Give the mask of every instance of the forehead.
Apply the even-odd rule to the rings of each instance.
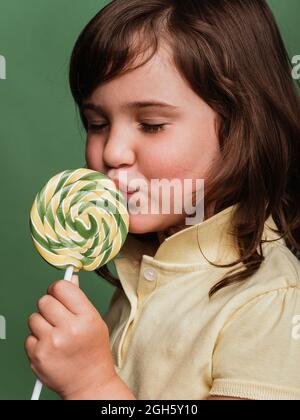
[[[187,94],[189,87],[184,79],[181,77],[173,63],[172,55],[169,49],[165,46],[159,48],[153,57],[146,63],[137,69],[131,70],[107,82],[100,85],[92,94],[86,102],[91,102],[96,104],[100,102],[104,106],[108,106],[112,103],[137,101],[142,101],[146,98],[150,98],[157,101],[162,101],[172,103],[181,101],[182,102]],[[140,64],[137,61],[134,65]]]

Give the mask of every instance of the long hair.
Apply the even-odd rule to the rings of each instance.
[[[219,116],[218,134],[221,152],[220,160],[213,165],[205,182],[204,202],[206,206],[215,203],[215,214],[233,204],[238,204],[231,220],[240,258],[230,264],[216,266],[233,268],[210,292],[210,296],[225,286],[245,280],[258,270],[264,258],[262,247],[262,235],[265,222],[271,214],[278,228],[278,233],[284,238],[289,249],[296,255],[300,250],[300,103],[292,74],[292,66],[274,17],[266,1],[261,0],[115,0],[108,4],[89,22],[80,35],[73,50],[70,63],[70,87],[84,126],[87,131],[87,124],[81,108],[83,103],[100,84],[141,66],[150,60],[157,51],[161,41],[166,41],[172,48],[174,65],[190,86]],[[96,272],[116,286],[121,286],[105,265]],[[243,271],[234,268],[242,261]],[[139,65],[134,65],[136,58],[142,58]]]

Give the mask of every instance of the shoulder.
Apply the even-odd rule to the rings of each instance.
[[[279,244],[277,245],[270,245],[264,249],[264,260],[259,269],[249,280],[249,286],[261,290],[261,292],[266,292],[278,289],[291,287],[300,289],[300,262],[294,254],[284,245]]]
[[[249,277],[242,281],[231,285],[222,289],[213,296],[212,301],[221,308],[219,315],[223,320],[223,328],[230,320],[238,318],[249,313],[252,312],[253,321],[260,322],[256,315],[268,312],[274,313],[280,311],[284,305],[285,311],[293,311],[295,304],[298,309],[300,306],[300,262],[297,258],[285,245],[277,244],[273,244],[265,248],[264,256],[265,258],[258,270]]]
[[[264,249],[264,260],[258,270],[244,282],[242,282],[238,288],[240,293],[245,295],[245,299],[247,300],[247,296],[250,299],[264,294],[270,292],[282,289],[293,288],[300,289],[300,262],[294,254],[284,245],[278,244],[270,245]]]

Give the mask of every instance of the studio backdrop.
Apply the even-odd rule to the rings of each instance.
[[[68,69],[71,52],[78,35],[91,18],[109,2],[97,0],[0,0],[0,117],[1,189],[0,256],[1,264],[0,287],[0,399],[30,399],[35,377],[31,371],[23,345],[28,334],[27,317],[36,310],[36,302],[46,291],[50,283],[63,277],[64,273],[46,264],[37,253],[32,244],[29,227],[29,213],[35,195],[52,176],[66,169],[73,169],[85,166],[85,134],[68,87]],[[299,28],[300,0],[268,0],[280,28],[290,56],[295,84],[300,82],[300,32]],[[94,273],[80,273],[80,285],[102,315],[107,311],[114,288]],[[45,388],[41,399],[57,399],[56,395]]]

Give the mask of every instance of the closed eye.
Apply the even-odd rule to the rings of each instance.
[[[158,124],[154,125],[142,123],[139,127],[147,133],[153,134],[157,133],[161,131],[165,128],[166,124]],[[106,128],[109,124],[104,124],[100,125],[94,124],[90,124],[88,129],[94,132],[100,132]]]
[[[89,130],[91,131],[98,132],[103,130],[108,124],[99,125],[95,124],[90,124],[89,126]]]
[[[159,132],[163,130],[166,125],[167,124],[159,124],[155,125],[145,124],[141,124],[140,126],[145,132],[150,133],[150,134]]]

